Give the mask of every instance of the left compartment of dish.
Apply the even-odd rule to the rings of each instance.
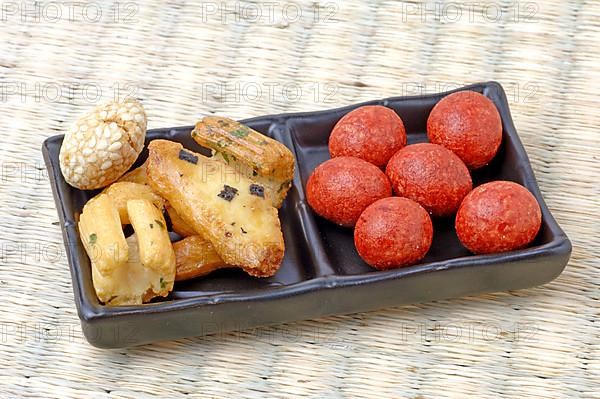
[[[157,298],[151,303],[169,301],[185,298],[231,293],[243,293],[258,289],[283,287],[309,280],[315,277],[314,267],[307,250],[309,246],[299,227],[303,224],[298,209],[298,193],[292,188],[278,213],[281,221],[281,228],[285,241],[285,255],[279,269],[275,275],[265,278],[252,277],[237,269],[228,269],[218,270],[208,275],[186,281],[178,281],[167,298]],[[62,140],[59,135],[45,142],[45,152],[51,173],[51,178],[57,180],[52,184],[57,203],[60,203],[59,212],[63,214],[63,227],[69,226],[78,232],[78,225],[83,207],[91,199],[103,190],[79,190],[68,185],[61,176],[57,157]],[[81,286],[82,294],[90,304],[102,306],[96,296],[92,285],[88,283],[91,278],[91,265],[81,240],[70,237],[67,250],[74,252],[80,261],[70,267],[77,269],[72,280],[86,283]],[[189,136],[193,127],[183,127],[179,128],[149,130],[144,148],[131,170],[135,169],[144,163],[148,156],[148,143],[154,140],[163,139],[179,142],[186,148],[194,152],[207,153]],[[249,126],[267,135],[271,134],[270,125],[263,122],[255,123],[249,122]],[[132,226],[124,226],[125,237],[130,237],[133,232]],[[169,232],[174,243],[182,238],[175,233]],[[170,219],[165,211],[168,229],[172,231]]]

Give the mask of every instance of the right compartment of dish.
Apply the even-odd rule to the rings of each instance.
[[[329,137],[334,126],[345,114],[362,105],[383,105],[394,110],[403,120],[407,136],[407,144],[427,142],[426,127],[427,119],[432,108],[446,93],[416,97],[402,97],[362,104],[341,109],[291,117],[287,122],[287,128],[294,143],[300,182],[299,195],[306,204],[306,185],[309,177],[316,167],[330,158],[328,143]],[[342,227],[319,216],[307,205],[307,227],[315,230],[319,242],[311,242],[314,259],[323,265],[324,274],[331,272],[337,275],[355,275],[378,272],[363,261],[359,255],[354,244],[354,232],[352,228]],[[523,159],[524,152],[520,152],[521,145],[516,137],[508,134],[506,127],[511,115],[503,111],[500,104],[496,104],[501,115],[503,128],[502,142],[497,154],[489,164],[471,172],[474,188],[484,183],[496,180],[510,180],[526,186],[533,176],[528,176],[530,169],[527,159]],[[431,247],[423,259],[415,265],[409,267],[458,258],[473,256],[459,241],[454,226],[454,216],[432,218],[434,233]],[[532,248],[548,242],[552,239],[547,223],[543,220],[540,231],[536,238],[527,248]],[[467,88],[487,95],[496,88],[482,84]],[[499,99],[490,96],[495,103]]]

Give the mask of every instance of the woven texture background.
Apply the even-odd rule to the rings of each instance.
[[[277,4],[237,2],[148,1],[127,3],[95,2],[86,7],[61,5],[61,14],[44,2],[4,3],[0,24],[1,142],[0,222],[1,226],[0,291],[2,298],[0,349],[0,397],[141,397],[157,394],[165,396],[229,397],[264,396],[452,398],[600,398],[600,221],[600,136],[597,130],[600,123],[600,3],[595,1],[552,1],[483,3],[486,7],[458,4],[358,0],[315,3],[311,1]],[[192,124],[198,117],[215,112],[238,118],[281,112],[324,109],[387,96],[442,91],[469,82],[499,80],[509,95],[514,120],[531,160],[548,205],[573,242],[573,256],[564,273],[552,283],[533,289],[413,305],[202,338],[193,338],[122,350],[99,350],[86,343],[79,327],[58,219],[39,150],[47,136],[62,133],[77,116],[100,100],[131,94],[142,99],[149,116],[149,128]]]

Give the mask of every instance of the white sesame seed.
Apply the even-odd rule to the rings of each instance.
[[[106,139],[103,139],[99,140],[96,146],[97,149],[99,150],[103,150],[107,148],[108,146],[108,141]]]
[[[122,143],[120,142],[114,142],[114,143],[110,145],[108,149],[110,152],[114,152],[120,150],[122,146]]]

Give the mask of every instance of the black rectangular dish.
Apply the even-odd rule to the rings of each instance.
[[[293,186],[280,212],[286,247],[284,260],[278,273],[269,279],[252,278],[239,270],[220,270],[208,276],[175,284],[173,293],[163,301],[138,306],[108,307],[98,302],[92,283],[90,263],[79,237],[76,220],[85,203],[95,192],[77,190],[66,183],[60,172],[58,156],[63,136],[54,136],[44,142],[43,151],[61,224],[72,277],[75,300],[86,340],[98,347],[119,347],[286,322],[334,314],[358,312],[396,305],[488,292],[525,288],[545,283],[557,277],[567,264],[572,246],[544,203],[527,156],[514,127],[504,91],[498,83],[488,82],[460,88],[481,92],[495,103],[502,117],[503,139],[500,151],[492,163],[473,174],[474,186],[493,180],[510,180],[522,184],[534,194],[542,209],[542,228],[529,248],[496,255],[471,255],[460,243],[454,231],[452,219],[433,220],[435,233],[431,249],[421,264],[388,271],[375,271],[361,260],[354,247],[352,230],[338,227],[316,216],[306,204],[304,190],[308,176],[317,165],[329,158],[327,144],[331,129],[342,116],[361,105],[380,104],[394,109],[404,120],[409,143],[426,141],[426,120],[435,103],[450,92],[424,96],[391,98],[324,111],[260,117],[242,121],[250,127],[284,143],[296,156],[297,168]],[[191,126],[147,131],[146,144],[153,139],[162,138],[178,141],[191,150],[198,151],[198,145],[190,138]],[[148,157],[145,150],[135,165],[141,164]]]

